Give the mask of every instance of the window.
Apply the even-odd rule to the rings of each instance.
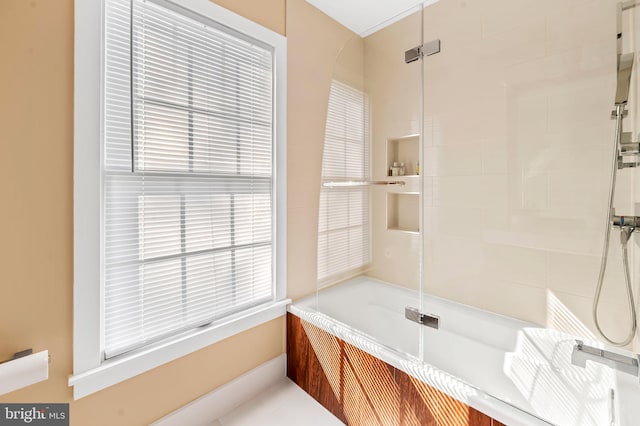
[[[318,281],[321,283],[357,272],[367,265],[370,259],[369,236],[369,188],[365,186],[325,187],[321,188],[318,234]],[[367,95],[359,90],[334,80],[331,85],[326,125],[322,169],[322,181],[368,180],[370,175],[369,158],[369,105]]]
[[[74,377],[70,380],[77,398],[285,313],[284,249],[285,243],[285,129],[286,41],[282,37],[213,4],[191,0],[104,0],[104,35],[92,28],[88,21],[99,18],[88,4],[76,6],[75,276],[75,322]],[[87,35],[99,40],[101,56],[91,55]],[[121,379],[109,379],[102,373],[106,366],[120,370],[109,375]],[[99,114],[100,120],[92,123],[92,113]]]

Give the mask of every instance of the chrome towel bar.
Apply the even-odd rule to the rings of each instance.
[[[343,181],[333,181],[325,182],[321,185],[326,188],[354,187],[365,186],[377,186],[398,185],[400,186],[405,185],[405,181],[381,181],[359,180],[347,180]]]

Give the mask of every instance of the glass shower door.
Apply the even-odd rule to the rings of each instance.
[[[318,311],[387,347],[417,358],[419,326],[405,319],[405,306],[420,307],[420,296],[422,240],[420,236],[422,199],[420,169],[422,118],[422,61],[405,61],[405,52],[421,45],[421,11],[417,8],[407,12],[397,22],[369,35],[355,36],[345,44],[336,61],[329,94],[323,154],[318,227],[318,282],[317,305]]]
[[[607,211],[607,193],[614,129],[610,116],[614,103],[616,63],[616,2],[547,2],[498,0],[489,2],[465,2],[442,0],[424,9],[424,40],[442,39],[442,52],[424,60],[424,165],[425,193],[433,194],[425,211],[425,293],[467,305],[477,320],[456,322],[455,315],[441,319],[440,335],[450,334],[450,354],[445,360],[430,351],[432,341],[425,330],[423,360],[458,377],[478,390],[556,425],[612,425],[618,393],[615,371],[594,362],[579,367],[576,338],[600,347],[591,312],[602,247],[602,227]],[[606,279],[612,285],[601,310],[608,329],[623,334],[627,316],[618,236],[612,235],[612,256]],[[630,200],[631,174],[618,171],[620,190],[616,202],[634,208]]]

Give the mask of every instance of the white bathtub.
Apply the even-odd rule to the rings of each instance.
[[[289,306],[290,313],[321,328],[471,406],[508,425],[546,425],[597,426],[610,425],[613,418],[617,426],[640,425],[640,386],[637,378],[591,362],[587,362],[587,369],[571,365],[571,353],[576,340],[574,336],[431,296],[423,298],[423,311],[440,316],[440,329],[434,329],[419,325],[404,318],[404,306],[416,306],[418,299],[416,292],[365,277],[360,277],[326,289]],[[586,344],[598,345],[585,339]]]

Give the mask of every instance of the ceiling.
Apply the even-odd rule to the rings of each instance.
[[[307,2],[313,5],[337,21],[362,37],[365,37],[389,25],[418,10],[421,3],[425,6],[434,3],[439,0],[429,0],[425,1],[415,0],[307,0]]]

